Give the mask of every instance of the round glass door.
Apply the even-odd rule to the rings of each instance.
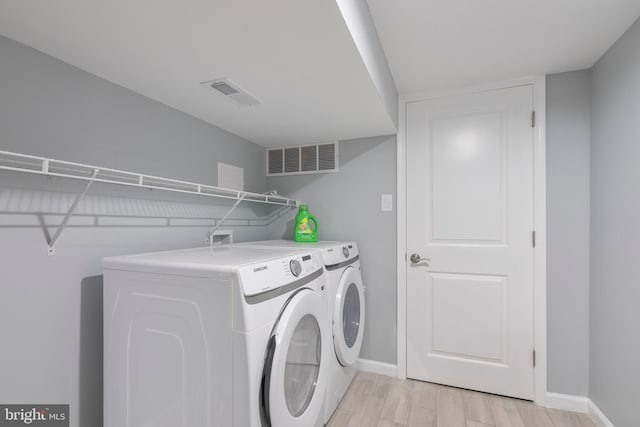
[[[334,312],[333,326],[334,346],[336,355],[339,361],[344,366],[348,366],[356,362],[359,356],[361,346],[363,337],[364,325],[364,288],[359,270],[353,267],[348,267],[343,273],[337,291]]]
[[[263,400],[268,403],[268,418],[271,426],[305,427],[315,425],[320,418],[326,389],[327,365],[326,355],[330,349],[329,328],[323,301],[319,293],[309,289],[305,289],[293,295],[278,320],[270,339],[273,343],[268,350],[265,376],[269,376],[267,396]]]
[[[342,315],[342,324],[344,339],[348,348],[352,348],[355,344],[360,330],[360,314],[361,306],[359,294],[357,286],[353,281],[347,285],[347,290],[344,297]]]
[[[294,417],[298,417],[307,409],[315,391],[320,369],[321,355],[321,333],[316,318],[307,313],[298,323],[293,333],[287,354],[284,378],[284,386],[285,400],[289,411]]]

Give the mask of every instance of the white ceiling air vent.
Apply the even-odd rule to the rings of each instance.
[[[338,142],[321,144],[290,147],[274,148],[268,149],[266,158],[267,164],[267,176],[291,175],[336,172],[338,171]]]
[[[224,78],[221,78],[201,83],[205,87],[209,88],[224,96],[226,98],[234,102],[240,106],[248,106],[260,104],[263,102],[258,99],[239,86],[228,79]]]

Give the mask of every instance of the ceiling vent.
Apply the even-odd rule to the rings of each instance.
[[[263,103],[258,99],[228,79],[224,78],[221,78],[201,83],[205,87],[211,89],[240,106],[251,106]]]
[[[333,172],[338,172],[338,142],[321,144],[267,149],[267,154],[266,158],[267,164],[267,176],[310,174]]]

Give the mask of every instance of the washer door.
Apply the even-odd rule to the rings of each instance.
[[[323,302],[319,294],[309,289],[303,289],[291,297],[280,316],[270,338],[265,361],[262,389],[262,418],[264,424],[276,427],[307,427],[316,425],[321,416],[327,380],[327,355],[330,348],[328,342],[329,332]]]
[[[333,337],[335,352],[339,362],[344,366],[352,365],[356,362],[359,356],[363,338],[365,309],[364,290],[360,271],[353,267],[347,267],[342,274],[337,291],[333,314]]]

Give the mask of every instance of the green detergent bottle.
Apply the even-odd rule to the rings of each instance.
[[[318,225],[316,219],[308,212],[308,205],[300,205],[298,213],[295,219],[294,240],[297,242],[318,242]],[[313,224],[313,228],[311,228],[310,220]]]

